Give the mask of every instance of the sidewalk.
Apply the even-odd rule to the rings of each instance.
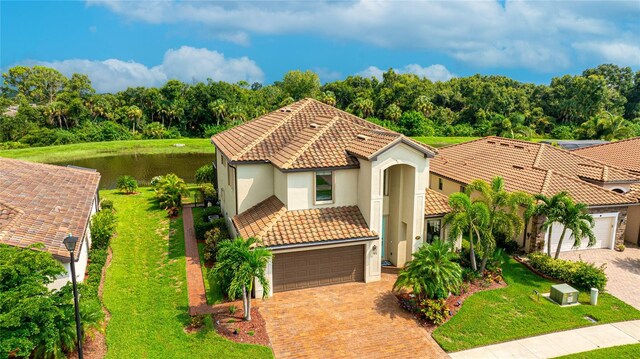
[[[183,206],[183,219],[185,246],[186,267],[188,290],[189,315],[193,315],[206,314],[214,312],[213,307],[207,304],[206,294],[205,289],[198,250],[197,242],[194,231],[192,208],[191,206]]]
[[[454,359],[493,358],[550,358],[598,349],[623,345],[640,343],[640,320],[635,320],[587,327],[517,340],[448,354]]]

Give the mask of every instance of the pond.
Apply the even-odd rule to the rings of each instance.
[[[140,154],[122,155],[107,157],[90,158],[52,163],[59,165],[70,165],[94,169],[101,173],[100,189],[111,189],[115,188],[118,177],[122,175],[131,175],[137,180],[140,186],[147,185],[154,176],[163,175],[169,173],[174,173],[189,183],[195,182],[194,177],[196,170],[203,165],[211,163],[215,159],[214,154]]]

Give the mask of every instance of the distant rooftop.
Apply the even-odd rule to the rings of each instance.
[[[605,144],[609,141],[599,140],[545,140],[540,142],[542,143],[552,145],[556,144],[560,147],[567,150],[571,150],[583,148],[598,145]]]

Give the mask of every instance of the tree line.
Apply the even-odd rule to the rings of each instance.
[[[511,138],[600,139],[612,140],[640,135],[640,71],[611,64],[604,64],[576,76],[568,75],[553,78],[549,85],[524,83],[502,76],[478,75],[454,78],[445,82],[435,82],[410,74],[399,74],[391,69],[384,73],[382,79],[350,76],[343,80],[321,84],[318,75],[310,71],[289,71],[282,79],[270,85],[213,81],[186,83],[172,79],[161,87],[131,87],[116,93],[96,93],[87,74],[77,74],[67,77],[54,69],[40,66],[15,66],[4,73],[0,99],[0,146],[6,148],[145,138],[205,137],[264,114],[303,98],[311,97],[409,136],[475,136],[498,135]]]

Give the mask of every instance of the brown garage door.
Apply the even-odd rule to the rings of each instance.
[[[320,249],[297,252],[274,254],[273,265],[273,292],[279,292],[291,290],[364,280],[364,245],[351,246],[325,249]]]

